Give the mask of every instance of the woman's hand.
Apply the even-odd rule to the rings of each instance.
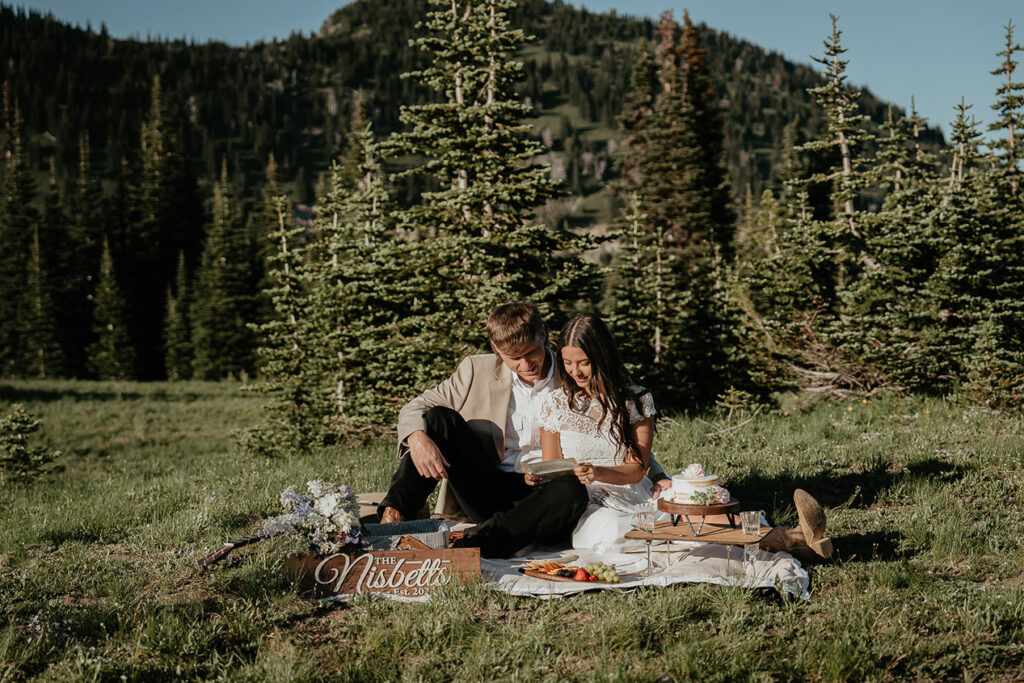
[[[534,486],[540,483],[541,479],[539,476],[524,472],[525,483],[530,486]]]
[[[585,485],[593,483],[596,481],[596,469],[590,462],[585,462],[576,466],[573,471],[581,483]]]

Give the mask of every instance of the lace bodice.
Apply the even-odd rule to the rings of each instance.
[[[538,420],[541,427],[550,432],[559,434],[563,458],[574,458],[579,462],[590,462],[596,465],[610,466],[623,464],[624,458],[617,444],[616,431],[608,417],[601,423],[603,410],[598,401],[581,396],[577,402],[578,411],[570,409],[567,394],[561,390],[552,392],[544,398],[540,406]],[[628,402],[630,422],[634,424],[646,418],[654,416],[656,412],[651,394],[641,387],[632,386],[634,393],[639,395],[638,400]]]

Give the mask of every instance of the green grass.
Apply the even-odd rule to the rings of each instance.
[[[1018,679],[1024,676],[1024,475],[1023,420],[950,401],[884,397],[763,414],[748,423],[708,415],[662,421],[655,448],[671,472],[695,461],[720,474],[745,507],[763,507],[775,523],[795,523],[792,490],[805,487],[824,503],[838,558],[832,563],[811,567],[811,600],[801,601],[734,588],[698,585],[545,601],[510,597],[479,586],[438,591],[427,605],[361,600],[344,606],[306,600],[282,571],[283,546],[272,541],[238,551],[212,571],[198,571],[193,561],[226,540],[250,532],[275,509],[281,489],[317,476],[336,477],[359,490],[383,490],[395,463],[391,441],[356,444],[289,458],[255,458],[236,452],[231,433],[260,419],[260,399],[230,384],[0,382],[0,413],[18,401],[43,420],[44,441],[63,452],[58,469],[30,486],[0,487],[0,680],[160,679],[171,677],[271,680],[353,679],[357,680],[534,679],[550,680],[923,679]]]

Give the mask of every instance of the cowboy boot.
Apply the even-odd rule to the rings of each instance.
[[[803,564],[821,561],[822,558],[830,557],[832,552],[832,545],[830,539],[824,538],[817,541],[813,547],[808,545],[802,530],[786,527],[775,527],[759,541],[760,549],[771,552],[785,552],[791,554]]]
[[[821,557],[826,558],[831,556],[833,549],[830,539],[824,537],[826,522],[824,511],[816,499],[804,490],[796,489],[794,493],[794,502],[798,515],[799,525],[805,540],[805,544]]]

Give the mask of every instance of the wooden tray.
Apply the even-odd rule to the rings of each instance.
[[[729,503],[723,504],[706,505],[692,504],[684,504],[672,502],[658,498],[657,505],[659,510],[675,515],[698,516],[718,515],[735,513],[739,508],[739,503],[738,499],[732,498]]]

